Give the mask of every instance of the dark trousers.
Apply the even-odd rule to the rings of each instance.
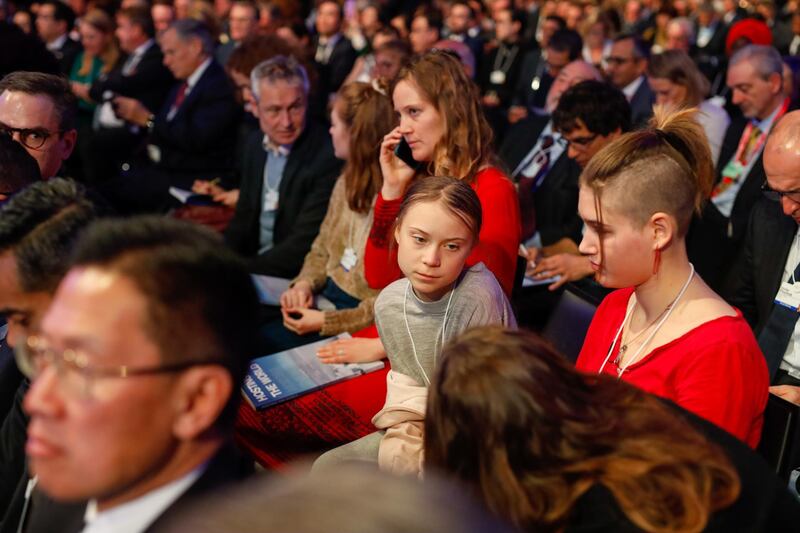
[[[299,335],[287,329],[283,324],[283,319],[279,317],[266,323],[261,329],[262,344],[265,354],[272,354],[314,342],[326,338],[317,332]],[[328,278],[326,284],[320,294],[332,302],[337,310],[356,308],[361,301],[344,292],[332,279]]]

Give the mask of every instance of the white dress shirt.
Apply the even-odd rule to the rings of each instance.
[[[141,497],[103,511],[98,511],[96,500],[89,500],[84,517],[86,525],[81,533],[140,533],[144,531],[198,479],[206,467],[205,463],[181,478],[147,493]]]

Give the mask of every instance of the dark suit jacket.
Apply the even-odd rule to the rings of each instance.
[[[357,55],[349,39],[342,35],[336,43],[326,63],[315,62],[319,73],[320,97],[327,101],[328,95],[337,91],[341,86],[352,69],[356,59]],[[314,38],[313,51],[317,48],[318,39]]]
[[[653,106],[655,102],[655,96],[650,87],[646,78],[645,78],[633,96],[630,101],[631,111],[631,125],[634,130],[646,125],[647,121],[653,116]]]
[[[233,157],[236,134],[242,108],[236,103],[232,86],[222,67],[213,58],[208,67],[182,103],[172,120],[167,120],[168,113],[176,98],[180,85],[175,85],[155,118],[155,124],[148,141],[160,148],[161,156],[156,168],[172,175],[175,182],[180,183],[199,177],[211,177],[231,172],[234,166]]]
[[[226,240],[232,248],[247,256],[253,257],[251,268],[256,273],[291,278],[297,274],[326,214],[331,191],[341,168],[341,162],[334,157],[330,136],[324,128],[310,121],[290,152],[279,187],[279,200],[273,236],[274,247],[258,257],[260,223],[263,201],[263,173],[268,154],[262,147],[263,132],[255,131],[248,139],[241,174],[240,195],[235,214],[225,234]]]
[[[578,192],[578,180],[581,170],[578,164],[569,158],[565,150],[556,161],[551,163],[551,167],[539,188],[534,194],[533,199],[535,210],[536,229],[540,234],[544,246],[551,245],[566,236],[576,242],[580,242],[582,222],[577,214]],[[534,115],[512,126],[499,152],[499,157],[507,166],[510,175],[534,146],[550,118]],[[514,181],[518,181],[518,176],[511,176]]]
[[[499,47],[492,50],[482,63],[478,78],[479,85],[483,95],[493,91],[498,97],[502,108],[506,108],[510,105],[514,90],[517,84],[521,68],[526,52],[525,47],[518,43],[509,47],[509,50],[516,47],[517,51],[506,74],[505,81],[501,84],[496,84],[491,81],[491,73],[494,69],[496,59],[499,51]]]
[[[736,198],[729,218],[724,217],[712,202],[706,202],[701,215],[693,219],[687,239],[687,248],[690,260],[694,263],[698,273],[716,290],[720,290],[726,281],[731,264],[739,250],[746,231],[752,208],[761,196],[761,186],[766,179],[760,154],[741,186]],[[721,171],[736,152],[743,131],[749,119],[743,117],[731,122],[725,136],[717,164],[717,182],[722,178]]]
[[[554,79],[547,73],[547,69],[540,48],[534,48],[525,54],[516,86],[512,98],[511,105],[523,106],[529,109],[536,108],[544,109],[546,101],[546,96]],[[539,89],[533,90],[532,83],[538,72],[539,76]]]
[[[89,93],[92,99],[97,102],[101,102],[105,91],[110,91],[118,95],[134,98],[143,103],[146,108],[152,111],[160,110],[175,80],[171,73],[163,64],[163,55],[159,46],[154,42],[145,52],[133,72],[127,76],[122,73],[124,61],[118,63],[116,67],[93,83]]]
[[[211,460],[203,473],[192,485],[145,530],[148,533],[154,533],[160,531],[176,531],[167,526],[176,520],[200,498],[210,495],[214,491],[222,489],[246,478],[252,471],[252,461],[247,462],[231,444],[220,449]],[[71,503],[57,503],[39,491],[34,491],[31,504],[31,508],[24,531],[28,533],[78,533],[84,528],[83,519],[87,502]]]
[[[762,197],[755,203],[741,250],[733,266],[729,283],[723,293],[731,304],[739,308],[757,335],[761,332],[770,314],[774,299],[780,286],[786,261],[798,226],[792,218],[783,214],[780,204]]]
[[[55,50],[51,50],[51,52],[57,59],[61,73],[69,77],[69,75],[76,59],[82,50],[82,45],[68,37],[61,47]]]

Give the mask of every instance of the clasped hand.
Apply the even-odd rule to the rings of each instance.
[[[287,329],[299,335],[303,335],[320,331],[324,324],[324,312],[310,308],[313,304],[313,294],[310,283],[304,280],[300,280],[280,296],[281,311],[284,325]]]

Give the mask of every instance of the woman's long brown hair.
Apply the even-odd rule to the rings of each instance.
[[[334,109],[350,131],[349,155],[343,173],[348,204],[353,211],[365,213],[371,208],[373,200],[382,185],[382,175],[378,155],[382,139],[394,127],[395,119],[392,103],[382,87],[360,82],[353,82],[341,88],[338,92]]]
[[[702,531],[714,511],[729,505],[739,496],[739,477],[722,450],[710,442],[658,399],[612,377],[580,374],[539,337],[529,333],[504,330],[496,326],[472,329],[445,347],[440,367],[429,390],[425,429],[426,468],[438,469],[468,484],[494,513],[522,528],[539,531],[558,531],[568,523],[574,504],[592,485],[601,484],[610,491],[625,516],[640,529],[653,532]]]
[[[434,151],[434,157],[426,170],[428,175],[451,176],[471,182],[479,170],[493,161],[492,139],[493,134],[481,107],[477,87],[466,74],[460,61],[447,51],[432,51],[415,58],[401,70],[392,89],[402,80],[410,83],[421,92],[421,96],[435,107],[445,122],[445,132]]]

